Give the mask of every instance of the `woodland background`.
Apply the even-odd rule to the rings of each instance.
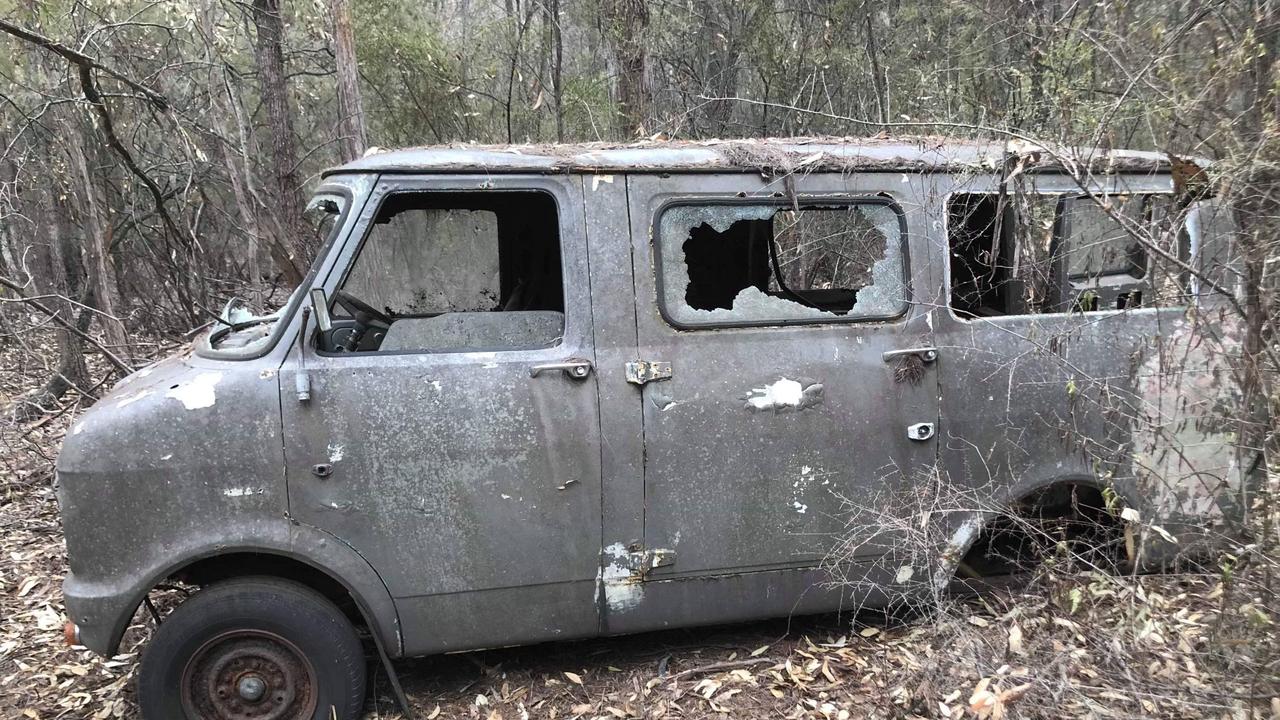
[[[1270,0],[1084,2],[1067,0],[422,0],[96,0],[0,1],[0,402],[5,407],[0,492],[4,618],[0,625],[0,709],[8,717],[128,716],[131,655],[106,663],[57,647],[61,548],[50,463],[68,419],[126,371],[189,339],[235,295],[264,308],[280,301],[305,270],[315,249],[300,212],[320,170],[377,146],[472,142],[537,142],[813,135],[935,134],[1002,139],[1012,133],[1047,143],[1146,149],[1214,159],[1212,179],[1241,222],[1241,318],[1247,329],[1245,367],[1258,399],[1274,397],[1280,202],[1280,3]],[[1278,712],[1270,560],[1240,596],[1233,574],[1116,582],[1092,578],[906,632],[814,629],[831,643],[798,641],[750,656],[761,631],[673,651],[671,637],[540,655],[481,655],[478,680],[469,661],[437,661],[428,689],[458,714],[519,716],[527,706],[583,716],[667,713],[695,718],[743,700],[764,715],[838,717],[837,678],[861,678],[857,693],[886,716],[950,716],[980,687],[1003,713],[1030,689],[1053,714],[1250,717]],[[647,681],[674,653],[698,671],[696,656],[742,664],[728,674],[691,673],[684,689]],[[1087,671],[1073,681],[1022,683],[1027,667],[1055,668],[1064,656]],[[791,663],[767,676],[763,661]],[[1275,443],[1274,432],[1244,442]]]

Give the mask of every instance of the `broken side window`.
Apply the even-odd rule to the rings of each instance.
[[[677,325],[723,325],[885,319],[900,315],[907,305],[901,217],[889,204],[864,202],[838,205],[803,205],[798,208],[773,205],[685,205],[668,208],[659,219],[659,258],[662,310]]]
[[[538,348],[556,345],[564,330],[564,304],[557,214],[553,198],[539,192],[444,193],[437,192],[408,192],[389,195],[380,208],[340,289],[381,312],[389,322],[364,339],[361,350],[430,351],[481,351]],[[339,302],[334,307],[335,324],[342,325],[350,315]]]
[[[947,204],[952,308],[962,317],[973,317],[1168,306],[1186,303],[1189,285],[1187,275],[1180,266],[1150,248],[1160,248],[1171,257],[1187,260],[1187,238],[1169,195],[1147,194],[1111,195],[1101,205],[1094,198],[1056,195],[975,193],[955,195]]]

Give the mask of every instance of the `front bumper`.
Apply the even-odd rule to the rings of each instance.
[[[63,583],[64,602],[69,620],[79,629],[79,644],[100,655],[107,657],[115,655],[130,621],[141,600],[131,589],[92,583],[81,582],[74,574],[68,574]]]

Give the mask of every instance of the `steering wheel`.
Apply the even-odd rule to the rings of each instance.
[[[351,294],[343,290],[337,290],[335,294],[335,302],[351,313],[356,322],[362,325],[369,325],[371,320],[386,325],[392,324],[392,318]]]
[[[335,302],[353,315],[355,325],[339,349],[348,352],[354,352],[358,347],[360,342],[370,327],[375,325],[390,326],[393,322],[392,318],[351,294],[339,289],[335,294]]]

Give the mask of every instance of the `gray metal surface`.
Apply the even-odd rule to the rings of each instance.
[[[784,569],[817,566],[845,530],[843,500],[884,484],[897,485],[888,469],[932,464],[935,454],[933,443],[910,443],[902,434],[907,423],[937,419],[936,380],[899,384],[881,356],[884,351],[930,344],[930,332],[919,309],[889,323],[848,321],[806,326],[675,330],[662,318],[656,303],[655,270],[650,228],[661,206],[674,202],[732,200],[742,194],[784,207],[792,201],[774,196],[777,185],[756,176],[726,175],[702,177],[633,177],[628,180],[640,358],[671,363],[672,378],[644,385],[644,546],[671,549],[678,553],[675,564],[651,572],[651,581],[634,588],[623,577],[610,593],[606,625],[613,632],[660,626],[670,609],[665,602],[649,602],[653,594],[680,594],[678,579],[753,574],[749,581],[783,596],[777,602],[794,604],[806,589],[786,584]],[[798,198],[873,196],[886,185],[879,176],[810,175],[796,181]],[[820,390],[809,405],[759,409],[749,399],[760,391],[788,381]],[[917,226],[920,182],[893,183],[894,200],[907,209],[908,241],[919,256],[928,252],[922,226]],[[929,262],[912,263],[911,285],[928,288],[932,281]],[[891,540],[884,535],[865,550]],[[605,536],[606,545],[626,538]]]
[[[1181,308],[960,319],[948,310],[946,200],[951,193],[994,191],[999,178],[986,173],[846,172],[852,167],[943,167],[930,154],[986,163],[977,147],[868,142],[834,145],[802,141],[751,144],[754,157],[733,143],[656,148],[566,147],[549,154],[468,148],[374,155],[341,170],[352,207],[307,284],[333,296],[382,197],[397,190],[538,190],[552,194],[559,209],[565,312],[562,338],[553,347],[485,352],[422,352],[413,344],[440,346],[435,334],[384,352],[316,353],[295,302],[252,355],[208,348],[164,361],[124,381],[72,426],[58,460],[58,478],[71,570],[66,585],[67,608],[91,650],[111,653],[143,595],[157,583],[192,561],[229,552],[254,551],[292,558],[329,573],[350,589],[392,655],[419,654],[883,603],[889,586],[930,577],[970,544],[987,513],[1052,482],[1105,478],[1132,509],[1188,542],[1243,515],[1247,480],[1219,411],[1239,390],[1206,348],[1238,345],[1240,331],[1205,297],[1195,327]],[[779,205],[861,199],[892,203],[904,221],[907,307],[900,317],[736,326],[676,328],[659,306],[659,211],[673,201]],[[904,559],[895,552],[921,516],[941,525],[946,542]],[[822,153],[787,182],[740,170],[764,148],[786,165]],[[1166,174],[1109,177],[1109,190],[1169,191]],[[1066,177],[1041,174],[1034,181],[1040,192],[1078,192]],[[858,506],[878,508],[882,522],[848,523]],[[1146,536],[1142,547],[1155,559],[1173,547]],[[932,509],[901,502],[916,496],[942,498]],[[948,486],[973,504],[946,507]],[[601,167],[635,172],[550,175]],[[837,548],[840,586],[827,585]],[[310,399],[298,400],[298,378],[309,380]],[[422,174],[355,175],[360,168]],[[687,170],[665,177],[649,172],[658,167]],[[437,174],[457,165],[467,174]]]
[[[217,362],[194,357],[188,351],[136,372],[114,388],[72,426],[58,459],[58,487],[71,571],[63,586],[69,618],[80,626],[83,644],[100,654],[113,655],[129,621],[145,594],[157,583],[196,560],[222,554],[250,551],[296,559],[331,574],[351,590],[388,647],[397,653],[401,647],[394,605],[380,578],[365,561],[338,537],[289,517],[284,474],[276,366],[279,360]]]
[[[296,349],[281,371],[283,429],[291,515],[335,534],[376,567],[399,605],[411,607],[453,606],[448,624],[421,612],[401,613],[406,652],[411,654],[471,647],[478,630],[503,633],[514,642],[594,634],[597,628],[595,589],[600,541],[600,414],[595,376],[575,380],[561,373],[529,374],[533,365],[594,356],[580,178],[512,177],[493,180],[489,187],[540,190],[553,194],[559,209],[566,310],[563,340],[552,348],[484,352],[373,352],[324,355],[307,348],[304,362],[311,381],[312,400],[301,404],[290,391],[300,362]],[[331,296],[384,196],[392,192],[454,188],[474,182],[474,178],[386,178],[379,182],[346,241],[335,247],[335,269],[318,280]],[[330,476],[319,479],[310,470],[316,462],[332,465]],[[510,603],[490,600],[514,595],[525,599],[518,614]],[[531,602],[543,591],[556,602]]]

